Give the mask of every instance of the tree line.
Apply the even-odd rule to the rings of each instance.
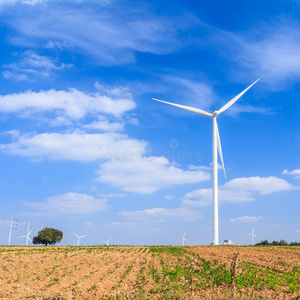
[[[289,243],[291,244],[288,243],[284,240],[269,242],[267,241],[269,240],[264,240],[259,243],[255,244],[255,246],[275,246],[273,245],[278,246],[295,246],[300,245],[300,241],[299,244],[297,241],[293,242]]]

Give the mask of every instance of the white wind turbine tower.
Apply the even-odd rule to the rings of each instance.
[[[184,231],[183,237],[178,240],[182,240],[182,246],[186,245],[183,243],[188,242],[185,238],[185,233]]]
[[[77,246],[80,246],[80,239],[88,235],[79,236],[73,232],[72,233],[78,238],[77,242]]]
[[[235,97],[226,104],[219,110],[215,109],[214,113],[209,113],[203,110],[183,105],[176,104],[152,98],[152,100],[158,101],[164,103],[192,112],[205,116],[209,117],[213,119],[213,143],[212,147],[213,173],[213,240],[212,245],[219,245],[219,234],[218,229],[219,231],[218,220],[218,177],[217,154],[218,150],[222,164],[225,177],[226,179],[226,174],[224,165],[220,138],[216,119],[218,115],[222,113],[235,103],[238,99],[256,83],[259,79],[256,80],[256,81]]]
[[[110,239],[106,241],[101,241],[105,243],[106,243],[107,246],[109,246],[109,243],[112,238],[110,238]]]
[[[28,234],[24,236],[20,236],[17,238],[22,238],[26,237],[26,246],[28,246],[28,241],[30,241],[32,245],[32,240],[30,239],[30,235],[33,229],[33,227],[30,231],[29,229],[30,227],[30,223],[28,223],[27,233]]]
[[[251,235],[252,237],[252,245],[254,245],[254,238],[256,238],[255,234],[254,233],[255,227],[254,225],[252,232],[246,235],[249,236]]]

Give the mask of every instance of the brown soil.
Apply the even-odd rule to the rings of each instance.
[[[135,247],[115,246],[103,247],[0,247],[0,299],[97,299],[105,297],[101,299],[160,299],[162,294],[152,289],[164,281],[160,276],[155,279],[155,274],[150,274],[152,270],[158,270],[157,274],[161,271],[163,263],[174,267],[182,257],[163,252],[159,253],[150,252],[150,247]],[[246,264],[251,264],[258,267],[267,268],[280,273],[289,272],[300,265],[300,248],[268,247],[211,246],[187,246],[183,248],[189,252],[181,255],[202,258],[213,261],[217,264],[225,263],[228,269],[235,254],[240,252],[239,266]],[[182,277],[182,287],[186,284],[187,290],[182,293],[181,298],[177,296],[172,297],[172,290],[165,299],[230,299],[230,286],[222,285],[218,287],[213,286],[200,290],[188,285]],[[247,288],[236,291],[238,299],[300,299],[299,287],[296,292],[289,292],[285,290],[274,290],[267,288],[260,290]],[[192,260],[190,266],[194,265]]]

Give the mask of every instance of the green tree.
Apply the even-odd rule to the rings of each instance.
[[[49,228],[47,227],[38,232],[38,236],[34,237],[33,240],[33,244],[42,244],[48,246],[48,245],[52,245],[58,243],[62,240],[63,236],[63,232],[59,230],[53,228]]]
[[[269,245],[271,244],[267,241],[269,240],[265,240],[261,241],[261,242],[256,244],[256,246],[264,246]]]
[[[279,245],[286,246],[289,244],[284,240],[280,240]]]

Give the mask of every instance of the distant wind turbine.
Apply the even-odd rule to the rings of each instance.
[[[183,243],[188,242],[185,238],[185,233],[184,231],[183,237],[178,240],[182,240],[182,246],[186,245]]]
[[[254,245],[254,238],[256,238],[255,234],[254,233],[255,227],[254,225],[252,232],[246,235],[249,236],[251,235],[252,237],[252,245]]]
[[[26,246],[28,246],[28,242],[30,241],[32,245],[32,240],[30,239],[30,235],[33,229],[33,227],[30,231],[29,229],[30,227],[30,223],[28,223],[27,234],[28,235],[22,236],[17,237],[20,238],[24,238],[25,236],[26,240]]]
[[[80,239],[88,235],[79,236],[73,232],[72,232],[77,238],[77,246],[80,246]]]
[[[152,100],[158,101],[173,106],[195,113],[212,118],[213,120],[213,143],[212,147],[213,167],[213,238],[212,245],[219,245],[219,236],[218,213],[218,172],[217,153],[219,150],[219,153],[225,177],[226,179],[226,174],[224,165],[220,138],[216,119],[218,115],[222,113],[235,103],[238,99],[254,85],[259,79],[257,80],[235,97],[226,104],[219,110],[215,109],[214,113],[209,113],[203,110],[183,105],[176,104],[164,101],[158,99],[152,98]]]
[[[109,246],[109,243],[112,238],[110,238],[110,239],[106,241],[101,241],[105,243],[106,243],[107,246]]]

